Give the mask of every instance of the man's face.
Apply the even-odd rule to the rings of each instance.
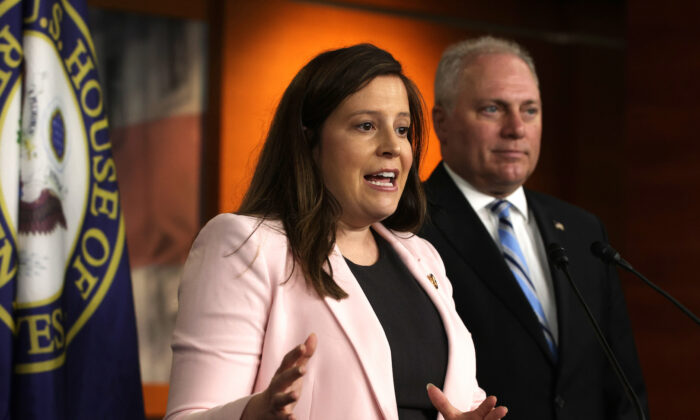
[[[442,157],[450,168],[481,192],[497,197],[507,196],[523,184],[534,170],[539,156],[542,125],[542,114],[539,90],[535,79],[526,63],[516,56],[508,54],[487,54],[476,58],[463,70],[453,110],[436,106],[433,110],[433,118],[436,132],[440,140]]]

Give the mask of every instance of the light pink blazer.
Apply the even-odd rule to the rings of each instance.
[[[267,221],[254,230],[260,219],[223,213],[211,220],[201,231],[193,245],[186,263],[179,293],[179,308],[173,340],[173,362],[166,418],[238,419],[251,395],[266,388],[285,354],[313,332],[319,337],[316,352],[308,363],[302,391],[294,412],[298,419],[398,419],[393,381],[390,348],[382,327],[372,308],[336,246],[330,257],[334,279],[350,297],[338,301],[331,298],[319,298],[315,291],[308,288],[298,269],[289,277],[293,264],[286,237],[280,223]],[[433,302],[442,319],[449,344],[449,354],[444,390],[452,404],[464,411],[474,409],[486,397],[476,382],[474,348],[470,334],[456,313],[443,263],[434,248],[426,241],[410,234],[390,231],[379,223],[372,227],[388,241]],[[437,288],[428,280],[431,273],[437,281]]]

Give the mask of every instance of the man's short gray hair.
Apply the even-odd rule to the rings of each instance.
[[[480,56],[488,54],[511,54],[523,60],[530,69],[537,84],[538,80],[533,59],[525,49],[514,41],[487,36],[465,40],[450,46],[445,50],[438,65],[434,81],[435,104],[449,111],[454,108],[456,97],[460,90],[461,74],[465,68]]]

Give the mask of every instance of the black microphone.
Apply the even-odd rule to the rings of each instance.
[[[594,329],[597,338],[608,360],[625,390],[628,397],[636,408],[639,419],[646,420],[642,406],[638,398],[612,350],[604,336],[597,322],[579,290],[575,284],[572,277],[569,272],[568,267],[569,260],[565,249],[560,245],[556,243],[550,243],[547,247],[547,252],[550,260],[555,267],[563,271],[577,297],[585,311]]]
[[[616,264],[635,275],[671,302],[689,317],[697,324],[700,325],[700,319],[682,304],[658,286],[653,283],[632,267],[632,265],[623,259],[617,251],[608,244],[604,244],[597,241],[591,244],[591,252],[603,261],[612,264]]]
[[[608,244],[603,244],[602,242],[596,241],[591,244],[591,251],[594,255],[602,260],[607,263],[616,264],[628,270],[634,270],[629,262],[628,262],[621,257],[618,251],[617,251]]]

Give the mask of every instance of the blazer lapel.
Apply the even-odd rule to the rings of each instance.
[[[447,240],[474,272],[478,278],[491,290],[514,315],[525,329],[551,359],[551,353],[545,339],[536,316],[530,305],[505,262],[499,249],[474,210],[444,169],[441,163],[431,175],[426,184],[430,204],[434,207],[429,221]],[[453,284],[465,280],[450,278]]]
[[[339,301],[325,296],[324,301],[331,311],[353,347],[368,379],[372,391],[385,419],[392,420],[398,419],[398,414],[393,381],[391,353],[390,347],[383,329],[372,307],[336,245],[335,249],[329,258],[333,271],[333,278],[344,291],[348,293],[348,297]]]

